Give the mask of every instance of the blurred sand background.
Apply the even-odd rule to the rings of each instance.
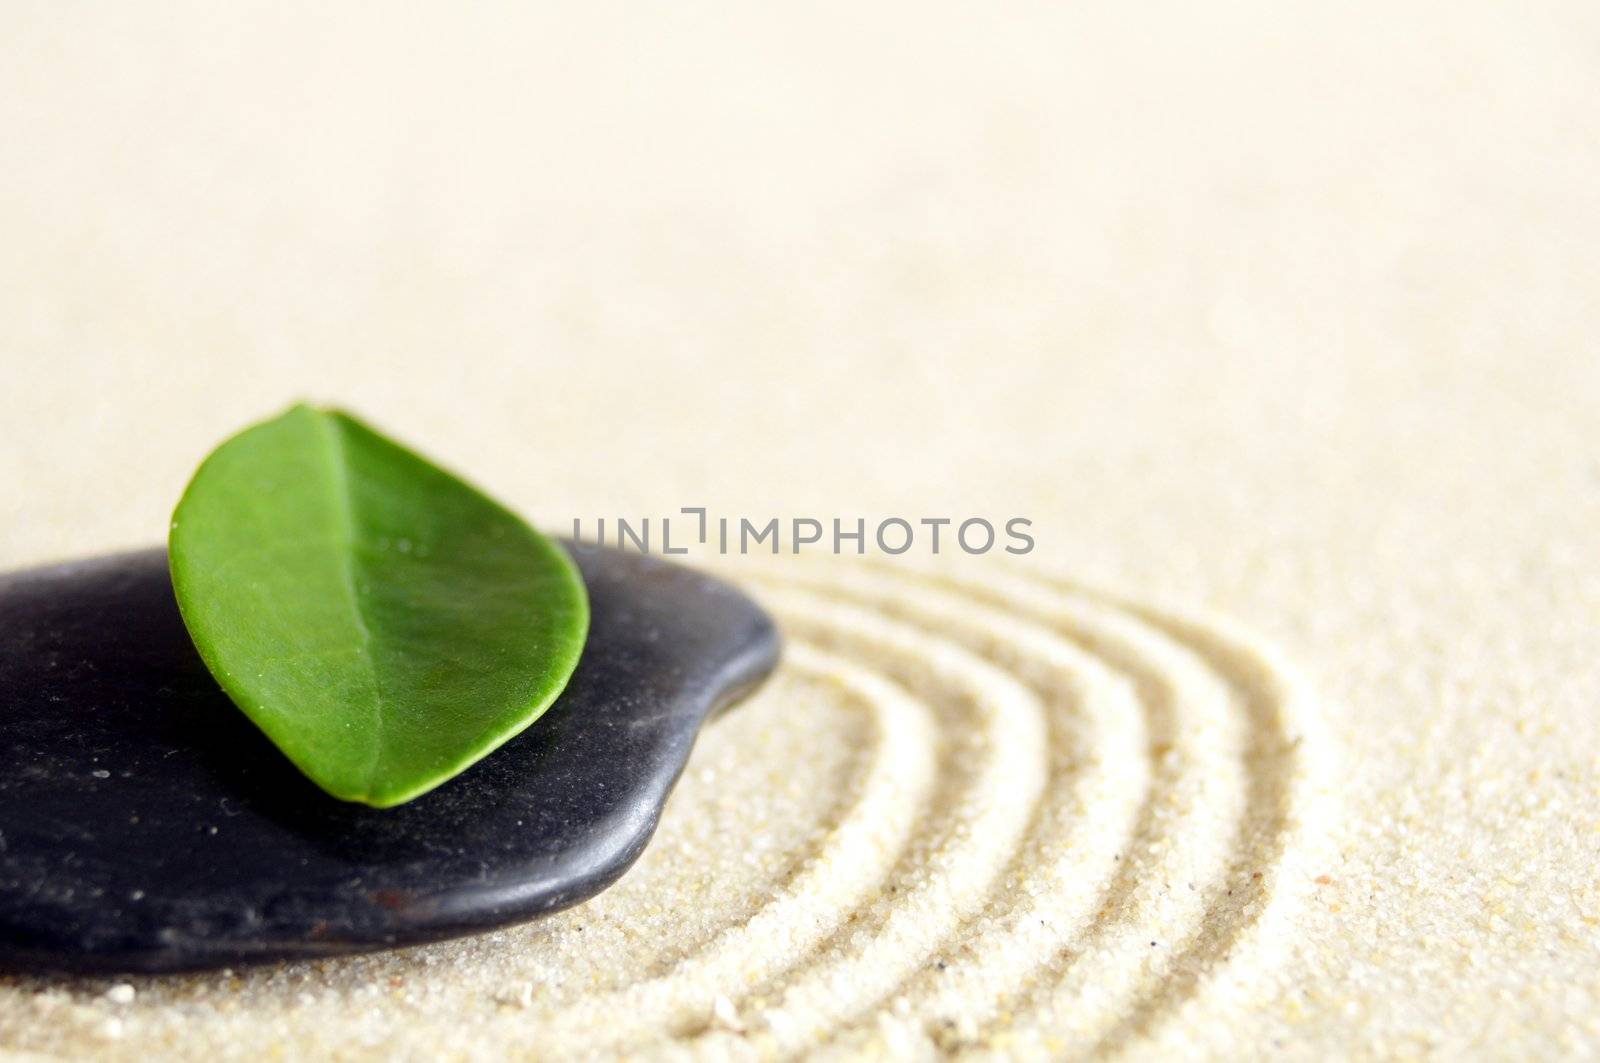
[[[1111,1048],[1357,1056],[1538,1056],[1600,1048],[1600,10],[1594,4],[1366,4],[285,5],[11,3],[0,36],[0,563],[9,567],[157,542],[192,467],[224,435],[301,397],[348,405],[558,531],[575,516],[656,515],[694,504],[730,515],[1031,517],[1038,542],[1032,569],[1229,616],[1272,645],[1313,687],[1335,791],[1303,899],[1271,925],[1271,957],[1238,959],[1248,990],[1194,991],[1180,1023],[1135,1028]],[[583,987],[553,988],[547,1013],[523,996],[586,960],[568,930],[582,919],[389,958],[139,987],[131,1009],[100,997],[108,984],[0,979],[0,1046],[45,1052],[413,1054],[555,1051],[539,1032]],[[715,826],[742,824],[717,798],[799,759],[817,793],[852,724],[841,706],[789,675],[705,742],[662,831],[676,866],[648,862],[587,918],[619,933],[690,875],[719,898],[685,939],[746,917],[765,885],[718,865]],[[818,797],[765,807],[771,838],[826,812]],[[952,1049],[918,1034],[849,1048],[903,1054]],[[754,1036],[694,1046],[734,1054],[771,1048]],[[625,983],[640,942],[593,977]]]

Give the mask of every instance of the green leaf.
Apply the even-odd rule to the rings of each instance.
[[[553,703],[576,667],[589,628],[588,600],[581,576],[565,551],[485,495],[344,413],[297,406],[226,441],[200,466],[174,513],[168,551],[177,601],[190,635],[209,668],[228,695],[308,778],[336,797],[384,808],[405,802],[448,780],[526,728]]]

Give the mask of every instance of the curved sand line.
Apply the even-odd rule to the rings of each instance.
[[[866,1002],[864,984],[890,991],[989,896],[999,873],[1022,881],[1033,898],[1053,898],[1057,888],[1073,883],[1061,873],[1043,883],[1017,843],[1024,829],[1057,843],[1065,836],[1078,864],[1094,833],[1109,831],[1110,844],[1097,844],[1108,877],[1125,824],[1103,813],[1119,804],[1131,819],[1143,782],[1118,795],[1101,765],[1141,763],[1142,728],[1131,690],[1083,653],[992,612],[989,652],[1011,645],[1019,663],[1043,668],[1062,689],[1058,696],[1081,699],[1092,706],[1072,734],[1070,714],[1045,714],[1019,683],[949,641],[929,639],[914,629],[798,591],[774,591],[771,597],[791,633],[850,646],[935,701],[955,701],[933,711],[946,721],[946,739],[928,731],[922,737],[929,757],[937,744],[964,747],[977,768],[951,764],[945,787],[954,793],[955,832],[930,820],[923,843],[909,853],[884,851],[871,869],[884,877],[869,897],[879,909],[837,914],[851,926],[850,941],[871,941],[863,954],[805,971],[763,955],[754,967],[787,975],[738,997],[745,1009],[763,1009],[774,992],[783,998],[763,1016],[765,1052],[794,1050],[827,1035]],[[605,1045],[629,1044],[653,1015],[674,1017],[665,1028],[706,1023],[708,1005],[731,966],[699,957],[644,990],[627,992],[627,1021],[605,1025]],[[751,967],[737,946],[796,921],[791,901],[782,897],[747,925],[730,931],[718,953]],[[1085,880],[1080,867],[1077,878],[1084,907],[1093,901],[1094,876]],[[813,666],[829,659],[803,644],[796,662]],[[562,1029],[588,1022],[586,1008],[562,1015]],[[960,625],[972,605],[959,603],[946,619]],[[918,757],[915,746],[897,744],[893,756]],[[875,817],[883,811],[864,799],[857,808]],[[984,641],[982,626],[970,626],[968,641]],[[922,920],[905,919],[906,908],[923,910]],[[1056,761],[1046,781],[1045,761],[1052,750]],[[942,866],[944,874],[925,879],[929,866]],[[1008,788],[1008,800],[990,800],[999,788]],[[1046,741],[1046,715],[1057,721]],[[816,940],[822,950],[839,943]],[[1099,820],[1084,813],[1099,808]]]
[[[790,989],[752,1032],[711,1034],[697,1047],[735,1055],[795,1051],[832,1039],[838,1049],[1033,1049],[1055,1055],[1120,1049],[1184,1007],[1245,940],[1257,943],[1274,894],[1286,893],[1279,867],[1296,832],[1308,828],[1319,791],[1318,744],[1301,742],[1313,720],[1303,688],[1271,652],[1221,626],[1082,591],[1006,576],[980,583],[909,576],[901,570],[800,565],[760,575],[761,582],[796,584],[850,606],[814,608],[808,635],[826,639],[831,608],[847,616],[863,606],[933,632],[928,647],[946,638],[965,644],[1031,684],[1061,759],[1051,771],[1051,785],[987,907],[947,927],[937,965],[883,991],[882,967],[859,978],[871,942],[832,967],[835,988],[846,984],[854,1006],[843,1009]],[[1103,700],[1060,697],[1064,680],[1114,689],[1107,667],[1133,679],[1147,719],[1150,787],[1112,859],[1118,866],[1104,884],[1093,870],[1095,853],[1059,814],[1074,803],[1056,788],[1093,790],[1094,745],[1119,732],[1087,723]],[[1136,776],[1144,755],[1127,747],[1102,749],[1111,765]],[[1073,726],[1085,727],[1092,743],[1069,755]],[[1079,807],[1079,815],[1116,820],[1102,802]],[[1175,931],[1152,946],[1146,928],[1154,921]],[[1064,765],[1075,755],[1090,766],[1079,778]],[[833,637],[849,643],[860,614]],[[1092,912],[1084,898],[1097,885],[1105,886]],[[855,643],[870,664],[876,648]],[[876,1023],[850,1022],[877,1014]]]
[[[788,630],[871,650],[872,657],[894,680],[880,679],[802,644],[789,662],[816,667],[830,663],[878,704],[903,698],[894,681],[922,689],[924,713],[943,722],[943,730],[903,728],[884,736],[880,761],[940,764],[938,783],[908,844],[864,846],[816,860],[788,891],[744,924],[727,930],[707,954],[691,957],[667,975],[542,1016],[541,1032],[556,1042],[588,1033],[587,1051],[631,1046],[653,1034],[681,1035],[704,1029],[716,996],[737,997],[746,1009],[765,1013],[759,1035],[767,1053],[791,1051],[824,1036],[856,1007],[864,983],[891,990],[965,917],[989,896],[994,877],[1009,861],[1044,792],[1046,747],[1042,712],[1023,685],[952,643],[930,640],[913,628],[796,592],[778,592],[771,596]],[[866,790],[837,830],[861,829],[889,814],[905,815],[903,794]],[[841,875],[846,883],[871,883],[864,888],[833,889],[833,904],[818,903],[819,884]],[[810,956],[838,955],[840,963],[810,963]],[[1014,800],[987,800],[1003,787]],[[859,909],[837,901],[861,901]]]
[[[778,894],[746,923],[729,927],[700,952],[686,958],[665,975],[571,1004],[539,1018],[539,1029],[555,1043],[569,1037],[595,1051],[667,1033],[687,1033],[703,1027],[713,998],[804,959],[840,917],[876,888],[880,854],[904,849],[932,792],[938,734],[923,704],[877,675],[797,641],[785,649],[785,665],[836,684],[841,695],[857,702],[872,717],[876,739],[855,800],[822,844]]]
[[[1091,651],[1134,676],[1143,703],[1149,748],[1155,751],[1148,770],[1150,784],[1131,827],[1124,830],[1104,857],[1118,865],[1096,909],[1078,917],[1103,921],[1107,913],[1122,915],[1108,941],[1091,936],[1082,950],[1112,958],[1116,962],[1066,967],[1066,986],[1082,1004],[1067,1032],[1075,1042],[1089,1038],[1096,1027],[1112,1024],[1141,979],[1164,958],[1148,954],[1140,925],[1141,913],[1159,903],[1175,901],[1195,918],[1201,899],[1189,890],[1172,895],[1171,882],[1209,872],[1207,862],[1220,846],[1239,796],[1230,792],[1227,759],[1237,741],[1223,691],[1198,664],[1124,618],[1091,605],[1064,602],[1062,616]],[[935,992],[926,999],[909,998],[920,1028],[899,1032],[927,1038],[946,1051],[983,1043],[985,1027],[1020,1003],[1011,999],[1061,950],[1047,928],[1074,925],[1047,890],[1039,906],[1020,905],[1045,933],[1032,935],[1032,949],[1003,930],[994,934],[983,923],[963,926],[949,941],[954,960],[942,960]],[[978,609],[971,601],[951,601],[929,613],[930,592],[892,580],[871,595],[880,609],[916,617],[947,635],[953,615]],[[832,587],[836,595],[866,594],[875,579],[853,573],[846,588]],[[1161,820],[1176,814],[1184,817],[1183,829],[1162,833]],[[1142,764],[1142,758],[1124,753],[1119,767]],[[1004,979],[995,968],[1009,966],[1014,978]],[[1047,847],[1053,839],[1044,837],[1036,845]]]
[[[939,717],[947,722],[949,805],[920,844],[885,872],[883,899],[853,918],[850,933],[835,937],[819,961],[756,994],[761,1052],[789,1053],[813,1045],[875,995],[884,995],[913,975],[952,932],[986,904],[1044,799],[1048,745],[1043,711],[1036,697],[1015,679],[950,641],[929,638],[916,629],[855,608],[817,600],[804,593],[780,591],[770,595],[784,621],[813,639],[827,639],[858,653],[870,653],[878,665],[937,705],[956,693],[965,706],[944,703]]]
[[[1271,966],[1276,949],[1292,939],[1289,924],[1297,907],[1311,894],[1323,856],[1322,844],[1334,814],[1334,755],[1309,683],[1272,646],[1230,621],[1153,606],[1059,582],[1057,588],[1106,601],[1185,641],[1235,684],[1241,709],[1250,721],[1252,740],[1245,753],[1251,780],[1250,799],[1234,843],[1250,874],[1230,898],[1230,919],[1218,920],[1196,937],[1180,962],[1180,976],[1155,989],[1096,1047],[1108,1052],[1180,1027],[1177,1017],[1203,1004],[1206,991],[1237,994],[1256,972]]]
[[[1284,923],[1311,888],[1318,843],[1330,814],[1332,766],[1326,738],[1307,685],[1274,649],[1225,620],[1165,609],[1064,582],[1051,582],[1046,593],[1089,601],[1117,610],[1179,644],[1229,684],[1234,710],[1245,720],[1247,741],[1240,755],[1247,797],[1229,845],[1226,877],[1215,884],[1205,917],[1169,962],[1170,977],[1150,980],[1112,1027],[1096,1039],[1039,1042],[1038,1029],[1076,1030],[1072,1018],[1083,1006],[1071,977],[1064,978],[1034,998],[1034,1012],[1025,1024],[1034,1046],[1056,1055],[1088,1057],[1111,1054],[1170,1025],[1175,1013],[1191,1006],[1208,983],[1240,983],[1271,962],[1271,946],[1290,937],[1270,932]],[[1007,575],[976,582],[957,578],[947,582],[981,599],[1018,602],[1037,594],[1040,584],[1032,578]]]

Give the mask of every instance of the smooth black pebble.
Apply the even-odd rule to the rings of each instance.
[[[440,788],[395,809],[377,810],[332,799],[303,778],[218,688],[191,643],[175,605],[163,549],[127,554],[0,576],[0,968],[28,971],[109,972],[194,970],[289,958],[321,957],[425,942],[503,926],[580,903],[615,882],[643,851],[703,722],[763,681],[776,663],[780,643],[769,616],[729,585],[657,559],[589,546],[572,546],[591,598],[591,632],[580,665],[556,704],[524,733]]]

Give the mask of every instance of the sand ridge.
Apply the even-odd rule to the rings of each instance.
[[[861,978],[834,974],[854,1011],[838,1031],[816,1029],[817,1008],[801,987],[781,990],[781,1000],[811,1019],[811,1034],[858,1048],[988,1049],[1101,1054],[1143,1037],[1203,990],[1238,953],[1253,953],[1244,964],[1264,962],[1262,923],[1281,921],[1306,882],[1287,883],[1315,860],[1319,829],[1328,813],[1334,759],[1303,681],[1264,644],[1227,626],[1022,576],[955,580],[839,565],[833,579],[801,576],[793,564],[774,569],[773,583],[804,588],[798,612],[787,588],[777,598],[780,613],[803,637],[849,647],[916,685],[927,678],[899,671],[861,634],[862,608],[906,626],[925,666],[955,642],[993,660],[1002,669],[983,693],[1004,700],[1002,678],[1027,677],[1029,710],[1049,721],[1055,764],[1046,792],[1031,789],[1026,773],[972,799],[976,805],[1033,801],[1029,833],[985,871],[989,888],[917,958],[917,975],[883,996],[863,999]],[[799,1022],[780,1007],[768,1020],[786,1049]],[[891,902],[883,926],[917,900],[907,895]],[[1098,848],[1084,835],[1091,824],[1099,829]]]

